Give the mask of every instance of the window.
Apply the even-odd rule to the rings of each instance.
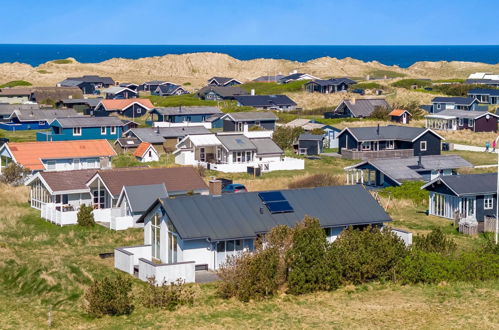
[[[50,160],[48,161],[47,162],[47,170],[55,170],[56,168],[56,161],[54,160]]]
[[[255,126],[261,126],[260,121],[255,121]]]
[[[155,213],[151,220],[151,237],[152,253],[152,257],[159,260],[160,258],[160,239],[161,235],[160,234],[160,218],[159,214]]]
[[[390,141],[386,141],[386,149],[394,149],[394,141],[392,140],[388,140]]]
[[[364,150],[370,150],[371,148],[371,142],[367,141],[369,142],[362,142],[361,145],[361,149]]]
[[[74,127],[73,130],[73,136],[80,136],[82,135],[81,128],[82,127]]]
[[[484,197],[484,209],[487,210],[493,209],[493,196],[491,195],[487,195],[485,196]]]
[[[101,127],[101,135],[105,135],[106,133],[106,127]]]
[[[441,109],[441,104],[437,104],[437,109]]]
[[[464,119],[463,118],[459,118],[459,126],[464,126]]]
[[[239,121],[236,125],[236,131],[243,131],[244,123],[240,122]]]
[[[190,116],[186,116],[185,119],[186,122],[191,122],[191,117]]]
[[[420,141],[420,151],[427,151],[427,141]]]
[[[114,135],[115,133],[116,135],[116,126],[111,126],[110,129],[110,134]]]
[[[93,192],[93,201],[94,207],[96,207],[100,209],[105,208],[105,191],[103,190],[96,190],[94,191]]]
[[[39,121],[39,125],[41,125],[41,126],[45,125],[45,121]]]
[[[474,119],[469,119],[468,122],[468,126],[470,127],[474,127]]]
[[[141,114],[142,113],[142,109],[140,108],[137,109],[137,114]]]

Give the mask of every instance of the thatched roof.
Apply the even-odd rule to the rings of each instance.
[[[55,102],[64,99],[74,98],[75,99],[79,98],[83,98],[83,93],[79,88],[75,87],[34,87],[32,90],[31,99],[32,99],[39,103],[42,103],[48,100]]]

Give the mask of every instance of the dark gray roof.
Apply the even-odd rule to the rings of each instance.
[[[385,99],[356,99],[355,102],[348,100],[343,100],[341,104],[345,104],[346,106],[355,117],[369,117],[376,107],[382,107],[388,109],[390,107]]]
[[[115,81],[110,77],[102,77],[95,75],[85,75],[81,77],[70,77],[66,79],[66,81],[70,80],[77,81],[92,83],[99,83],[113,85],[115,84]]]
[[[264,121],[273,120],[277,121],[278,118],[274,113],[266,111],[250,111],[246,112],[236,112],[228,113],[223,117],[227,117],[231,119],[236,122],[253,121]]]
[[[12,114],[14,110],[36,110],[40,109],[40,108],[39,104],[14,104],[0,103],[0,114],[3,115],[10,115]]]
[[[465,82],[465,84],[484,84],[493,85],[497,85],[499,84],[499,80],[487,79],[466,79]]]
[[[400,158],[378,159],[369,160],[350,167],[353,168],[362,168],[367,164],[374,166],[385,175],[398,182],[409,180],[423,181],[424,177],[419,173],[426,171],[432,171],[448,169],[471,168],[473,165],[459,156],[455,155],[433,155],[429,156],[421,156],[421,167],[418,166],[419,157]]]
[[[471,105],[475,100],[475,98],[471,97],[436,97],[432,99],[432,103],[451,103],[459,105]]]
[[[91,107],[96,107],[100,102],[104,98],[85,98],[83,99],[80,98],[76,99],[64,99],[60,101],[64,104],[86,104]]]
[[[446,176],[440,177],[425,185],[425,187],[430,188],[433,183],[443,183],[457,195],[460,196],[490,194],[496,194],[497,188],[497,173],[486,173],[482,174],[474,174],[462,175]]]
[[[331,79],[323,80],[319,79],[308,82],[307,84],[316,84],[322,86],[335,86],[339,85],[343,83],[348,84],[346,85],[356,84],[356,81],[352,80],[348,78],[329,78]]]
[[[277,225],[285,225],[292,226],[301,221],[306,216],[317,217],[323,227],[338,227],[354,225],[381,223],[391,221],[390,217],[376,201],[369,192],[360,186],[332,186],[303,189],[287,190],[281,191],[284,196],[293,208],[295,212],[271,214],[256,192],[233,194],[225,194],[221,196],[199,196],[181,197],[173,199],[162,199],[161,202],[179,234],[183,240],[202,238],[207,238],[213,241],[240,238],[252,238],[258,234],[267,232]],[[148,214],[145,214],[140,221]]]
[[[167,84],[162,84],[157,87],[156,90],[156,91],[158,90],[162,93],[160,94],[172,95],[179,88],[185,91],[181,86],[170,83],[165,83]]]
[[[499,89],[472,89],[468,91],[468,95],[486,95],[495,96],[499,96]]]
[[[284,153],[282,149],[270,138],[252,138],[251,141],[256,147],[257,149],[256,153],[259,155],[281,155]]]
[[[164,184],[154,184],[150,185],[128,186],[122,187],[125,191],[132,212],[137,213],[142,213],[146,211],[149,207],[152,204],[159,198],[168,198],[168,193]]]
[[[298,80],[302,78],[302,76],[307,75],[304,73],[294,73],[286,76],[284,76],[278,81],[284,83],[289,81]]]
[[[141,142],[139,139],[135,138],[118,138],[115,143],[118,143],[121,147],[126,148],[134,148],[138,147],[141,143]]]
[[[413,141],[417,137],[427,131],[432,131],[426,128],[405,126],[387,125],[389,126],[380,126],[378,134],[378,127],[355,127],[344,129],[350,131],[353,136],[359,141],[393,140],[408,141]],[[433,134],[437,135],[436,133]]]
[[[57,118],[57,120],[61,126],[61,127],[65,128],[78,127],[92,127],[113,126],[122,126],[125,124],[121,120],[117,118],[112,116],[106,117],[90,117],[83,116],[79,117]]]
[[[151,112],[156,112],[162,115],[189,115],[206,114],[208,115],[221,113],[221,111],[218,107],[214,106],[180,106],[178,107],[164,107],[156,108]]]
[[[204,97],[208,92],[212,91],[217,94],[223,98],[232,98],[239,95],[250,95],[247,91],[240,87],[236,86],[205,86],[198,91],[198,95],[202,97]]]
[[[23,122],[24,121],[50,121],[56,119],[62,119],[66,117],[71,117],[80,116],[79,113],[72,109],[66,109],[62,110],[54,109],[40,109],[38,110],[16,110],[12,113],[11,117],[17,117],[19,121]]]
[[[238,80],[234,78],[224,77],[220,77],[216,76],[209,79],[208,78],[208,82],[212,82],[210,81],[215,80],[218,85],[223,86],[227,84],[228,83],[233,80],[237,81]]]
[[[263,107],[282,106],[296,106],[296,103],[292,100],[286,95],[248,95],[244,96],[235,96],[235,99],[243,106]]]
[[[317,135],[311,134],[303,133],[299,136],[298,140],[308,140],[317,141],[321,141],[325,138],[324,137],[323,135]]]
[[[249,138],[241,134],[235,135],[232,134],[228,135],[217,135],[217,137],[224,146],[230,151],[237,151],[256,150],[257,148],[251,141]]]
[[[149,127],[145,128],[132,128],[128,133],[135,136],[143,142],[147,142],[155,144],[164,142],[165,138],[173,138],[178,137],[182,138],[188,135],[193,135],[208,134],[211,132],[203,126],[187,126],[185,127],[169,127],[153,128]]]
[[[474,119],[481,117],[488,114],[495,117],[499,117],[499,116],[493,113],[491,113],[487,111],[479,111],[459,110],[447,109],[442,111],[432,114],[425,116],[428,118],[437,118],[441,116],[446,116],[459,118]]]

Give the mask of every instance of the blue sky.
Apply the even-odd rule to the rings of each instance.
[[[2,2],[2,17],[0,21],[0,43],[121,44],[186,44],[281,45],[420,45],[499,44],[498,21],[499,1],[487,0],[432,0],[398,0],[342,0],[308,0],[304,1],[250,0],[175,0],[120,0],[64,0],[24,0]]]

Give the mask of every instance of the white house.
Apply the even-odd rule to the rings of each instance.
[[[174,154],[176,163],[183,165],[203,166],[209,169],[228,173],[247,172],[249,167],[259,169],[263,172],[268,172],[278,170],[299,170],[304,169],[304,160],[295,158],[285,157],[282,149],[271,139],[267,137],[257,138],[251,138],[239,132],[234,133],[224,133],[187,136],[178,143]]]
[[[160,157],[158,151],[153,147],[152,143],[142,142],[134,152],[134,156],[141,162],[152,162],[159,161]]]
[[[210,181],[210,190],[217,195],[180,197],[173,199],[159,199],[151,205],[138,221],[144,223],[144,245],[115,249],[115,267],[132,275],[137,271],[141,281],[153,276],[159,284],[164,281],[172,282],[180,278],[188,282],[195,282],[195,269],[205,269],[216,270],[231,256],[254,249],[255,239],[280,224],[293,226],[307,216],[318,218],[325,229],[328,240],[333,242],[347,226],[381,226],[385,223],[390,222],[390,218],[369,192],[360,186],[319,187],[315,188],[265,192],[254,192],[219,195],[215,188],[217,181]]]

